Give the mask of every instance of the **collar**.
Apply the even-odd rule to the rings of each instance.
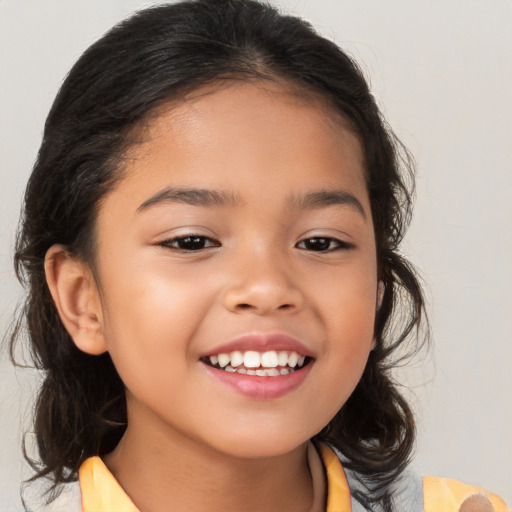
[[[100,457],[96,456],[84,461],[79,470],[79,478],[82,497],[82,506],[83,512],[95,512],[99,510],[106,512],[140,512],[105,465]],[[325,444],[318,444],[317,448],[326,473],[327,489],[327,505],[326,512],[351,512],[350,497],[350,492],[345,474],[337,455]]]

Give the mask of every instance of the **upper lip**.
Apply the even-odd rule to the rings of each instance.
[[[314,357],[313,352],[301,342],[289,335],[282,333],[251,333],[238,336],[226,343],[218,346],[201,355],[201,357],[205,357],[222,353],[230,353],[235,351],[239,351],[243,352],[251,350],[261,352],[272,351],[270,350],[292,351],[304,356],[310,357]]]

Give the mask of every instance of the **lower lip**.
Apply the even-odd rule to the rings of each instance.
[[[296,370],[285,375],[270,377],[247,375],[234,372],[229,372],[217,369],[206,364],[202,363],[210,375],[224,384],[229,386],[239,393],[249,398],[261,400],[267,400],[276,399],[284,396],[296,389],[304,380],[309,373],[313,362],[310,363],[298,370]]]

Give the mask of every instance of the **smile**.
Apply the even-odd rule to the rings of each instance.
[[[246,351],[235,351],[228,353],[221,353],[212,355],[202,358],[202,361],[216,369],[231,373],[236,373],[244,375],[264,377],[276,377],[288,374],[300,369],[309,363],[311,359],[294,351],[276,350],[261,352],[253,350]]]

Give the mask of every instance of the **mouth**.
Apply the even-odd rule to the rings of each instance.
[[[211,377],[234,390],[245,397],[256,400],[271,400],[283,398],[296,389],[306,380],[316,359],[311,349],[300,341],[284,333],[249,333],[233,339],[226,343],[200,355],[200,361]]]
[[[246,351],[236,351],[209,355],[201,358],[202,362],[209,366],[222,371],[230,373],[237,373],[243,375],[263,377],[277,377],[287,375],[303,368],[311,363],[312,358],[294,351],[284,350],[272,350],[261,352],[253,350]]]

